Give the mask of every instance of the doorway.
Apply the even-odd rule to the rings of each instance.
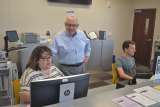
[[[156,9],[135,9],[134,12],[134,19],[133,28],[132,39],[136,44],[136,50],[135,57],[136,63],[146,66],[150,67],[151,56],[153,40],[154,30],[155,23]]]

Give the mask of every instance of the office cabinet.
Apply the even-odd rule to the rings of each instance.
[[[100,69],[101,63],[101,45],[102,45],[100,41],[98,40],[91,40],[90,44],[91,46],[91,53],[87,67],[87,70],[95,70]]]
[[[87,70],[91,71],[92,70],[103,70],[103,69],[107,70],[111,70],[112,58],[113,52],[113,48],[114,44],[113,40],[91,40],[91,51],[92,49],[91,54],[89,60],[89,62],[87,66]]]
[[[101,61],[101,65],[102,69],[111,70],[112,61],[113,49],[113,45],[114,47],[113,42],[113,40],[104,40],[102,41],[102,45],[101,54],[102,52]]]

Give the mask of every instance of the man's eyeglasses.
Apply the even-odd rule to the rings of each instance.
[[[41,57],[41,59],[43,59],[44,61],[51,60],[52,59],[52,55],[44,57]]]
[[[78,24],[71,24],[67,23],[64,25],[71,27],[78,27],[80,25]]]

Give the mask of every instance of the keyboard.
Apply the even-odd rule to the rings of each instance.
[[[28,48],[26,47],[12,47],[7,49],[10,51],[17,50]]]
[[[153,76],[153,72],[148,72],[144,73],[138,73],[136,74],[136,78],[141,79],[149,79]]]

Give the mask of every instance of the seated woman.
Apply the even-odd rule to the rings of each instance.
[[[65,75],[57,68],[58,67],[53,66],[52,59],[52,53],[50,49],[46,46],[39,46],[35,48],[31,54],[29,61],[26,67],[26,69],[21,78],[20,82],[21,86],[20,93],[20,98],[22,103],[30,103],[30,85],[31,81],[40,80],[51,78],[61,77]]]

